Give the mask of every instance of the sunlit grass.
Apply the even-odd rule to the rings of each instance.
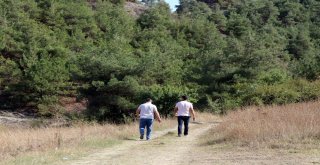
[[[125,140],[132,139],[138,139],[138,122],[120,125],[110,124],[106,124],[102,125],[93,123],[82,123],[76,124],[71,127],[55,128],[38,128],[34,129],[18,128],[12,128],[0,127],[0,156],[1,160],[0,164],[50,164],[54,162],[64,162],[87,154],[95,150],[114,146],[120,144]],[[177,127],[176,117],[172,119],[164,119],[161,124],[155,121],[154,126],[154,131],[157,131]],[[197,121],[201,121],[203,122],[215,120],[218,118],[217,117],[206,113],[201,113],[197,115]]]
[[[284,148],[292,148],[303,149],[320,148],[320,101],[314,102],[293,104],[282,106],[254,107],[250,107],[232,112],[225,116],[222,123],[220,124],[207,135],[205,142],[210,145],[226,143],[230,142],[240,146],[259,147],[263,147],[275,149]]]

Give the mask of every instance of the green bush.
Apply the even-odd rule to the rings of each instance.
[[[276,104],[283,104],[299,102],[319,99],[320,95],[320,86],[319,81],[310,82],[306,80],[300,79],[293,79],[280,83],[271,85],[269,84],[238,84],[236,87],[238,91],[237,97],[241,99],[244,105],[255,105]]]
[[[195,89],[191,89],[187,87],[177,86],[166,85],[162,86],[158,85],[152,85],[154,86],[145,87],[141,94],[141,100],[145,100],[145,98],[149,97],[153,99],[159,110],[160,111],[158,112],[167,117],[171,115],[173,115],[173,110],[175,106],[175,104],[179,101],[181,96],[183,95],[187,95],[188,96],[190,101],[194,103],[198,102],[198,95]]]

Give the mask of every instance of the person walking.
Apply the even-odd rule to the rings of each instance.
[[[140,117],[139,129],[140,133],[140,138],[141,140],[144,138],[145,128],[147,128],[146,135],[146,140],[150,140],[151,136],[153,122],[154,120],[154,115],[160,124],[161,122],[161,118],[156,106],[153,103],[152,105],[152,101],[149,97],[146,101],[146,103],[142,104],[138,107],[136,111],[136,115]]]
[[[190,114],[192,114],[193,120],[194,122],[195,120],[195,114],[192,103],[191,104],[188,100],[188,97],[184,95],[185,96],[181,96],[181,101],[177,103],[174,109],[174,112],[175,114],[178,118],[178,136],[181,137],[182,131],[182,124],[184,124],[184,136],[186,136],[188,135],[189,127]]]

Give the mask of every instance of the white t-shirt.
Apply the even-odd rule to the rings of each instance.
[[[154,112],[158,111],[157,110],[157,107],[153,104],[149,102],[142,104],[137,108],[140,109],[140,118],[147,119],[154,119]]]
[[[192,103],[191,103],[187,101],[181,101],[177,103],[175,107],[178,108],[178,112],[177,112],[178,114],[176,115],[181,116],[190,116],[190,108],[194,109],[193,108],[193,107]]]

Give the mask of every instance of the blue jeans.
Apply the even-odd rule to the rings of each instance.
[[[145,132],[145,127],[147,128],[147,132],[146,137],[148,141],[151,137],[151,133],[152,129],[153,119],[149,119],[141,118],[140,121],[139,127],[140,131],[140,135],[142,135],[143,136]]]
[[[178,135],[181,135],[182,131],[182,125],[184,122],[184,135],[188,135],[188,129],[190,116],[178,116]]]

